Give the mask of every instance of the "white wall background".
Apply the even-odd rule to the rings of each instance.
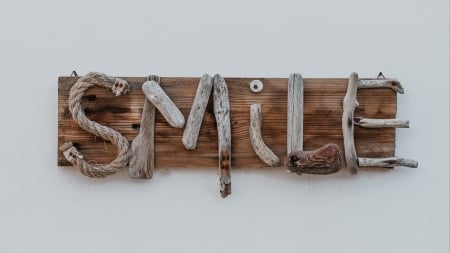
[[[2,1],[0,5],[0,112],[1,118],[0,173],[0,252],[377,252],[449,252],[449,2],[445,0],[363,1],[359,0],[273,1],[110,1]],[[57,76],[69,74],[75,68],[81,75],[94,70],[114,75],[143,76],[153,72],[162,76],[199,76],[204,73],[220,73],[226,76],[258,76],[287,77],[290,72],[300,72],[306,77],[346,77],[354,70],[362,76],[374,76],[380,71],[403,82],[407,94],[398,96],[399,118],[411,119],[411,128],[397,131],[397,155],[419,160],[419,169],[400,168],[388,173],[364,172],[352,177],[347,171],[331,176],[294,176],[278,170],[233,170],[233,194],[225,200],[218,195],[218,174],[215,169],[157,171],[153,180],[144,182],[128,179],[126,172],[101,180],[88,179],[72,169],[56,167],[57,133]]]

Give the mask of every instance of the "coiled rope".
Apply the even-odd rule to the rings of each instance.
[[[129,85],[125,80],[109,76],[101,73],[92,72],[79,79],[71,88],[69,98],[69,109],[73,118],[81,128],[97,136],[109,141],[118,148],[118,155],[113,161],[108,164],[100,165],[92,164],[85,160],[83,156],[71,142],[63,144],[60,148],[67,160],[81,171],[81,173],[89,177],[98,178],[102,178],[115,173],[127,166],[129,155],[129,142],[122,134],[115,130],[100,124],[89,119],[85,114],[81,102],[82,98],[88,89],[94,86],[97,86],[109,89],[117,96],[128,93],[130,89]]]

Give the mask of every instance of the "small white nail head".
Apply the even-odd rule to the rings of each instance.
[[[263,86],[264,86],[262,81],[258,80],[254,80],[250,82],[250,88],[252,92],[257,93],[261,92],[263,90]]]

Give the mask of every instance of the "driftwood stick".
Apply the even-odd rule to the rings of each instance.
[[[290,75],[288,83],[288,105],[287,128],[287,153],[290,154],[290,153],[303,150],[303,80],[301,74],[295,73]]]
[[[296,173],[301,175],[302,173],[311,174],[317,174],[324,175],[333,173],[338,172],[342,164],[342,156],[341,152],[339,148],[336,144],[327,144],[322,147],[316,150],[312,151],[297,151],[289,154],[286,160],[286,165],[289,171]]]
[[[140,131],[133,141],[131,147],[131,154],[129,166],[129,176],[132,178],[143,178],[148,179],[152,178],[153,174],[154,166],[154,154],[155,150],[154,143],[155,110],[153,104],[146,99],[144,103],[140,126]]]
[[[358,157],[358,160],[359,166],[364,167],[379,167],[392,168],[396,166],[400,166],[413,168],[417,168],[418,166],[418,162],[414,160],[410,159],[406,159],[398,157],[378,158],[368,158]]]
[[[345,156],[347,167],[350,170],[351,174],[356,174],[358,170],[358,164],[356,151],[354,141],[354,111],[357,106],[358,108],[358,103],[356,99],[357,95],[358,83],[358,73],[352,73],[349,79],[347,90],[346,94],[343,101],[343,107],[342,124],[344,144]]]
[[[304,104],[303,99],[304,89],[302,76],[299,74],[291,74],[289,79],[288,90],[288,155],[285,161],[288,171],[301,175],[302,173],[315,174],[322,174],[322,175],[334,173],[338,171],[342,164],[342,156],[339,147],[335,144],[327,144],[317,150],[309,151],[303,151],[303,112]]]
[[[360,79],[358,83],[358,88],[360,89],[373,88],[389,88],[403,95],[404,91],[404,90],[401,84],[398,80],[394,79]]]
[[[200,129],[208,102],[213,84],[212,77],[205,73],[201,78],[198,86],[194,100],[192,106],[183,134],[182,141],[184,145],[187,150],[194,150],[196,147],[199,133]]]
[[[183,115],[173,102],[164,91],[158,83],[152,80],[150,80],[145,82],[142,86],[143,92],[147,98],[158,110],[172,127],[179,128],[183,128],[184,124],[185,124],[185,120]]]
[[[147,99],[145,99],[144,105],[141,117],[140,127],[140,131],[139,133],[132,142],[131,147],[131,152],[129,166],[129,176],[132,178],[143,178],[148,179],[152,178],[153,174],[154,166],[154,155],[155,151],[154,142],[154,138],[155,118],[156,110],[153,104]],[[159,83],[159,77],[155,75],[151,75],[148,79]]]
[[[365,128],[409,128],[409,121],[407,120],[391,119],[372,119],[359,117],[355,117],[354,120],[354,124]]]
[[[231,166],[231,132],[230,115],[229,94],[226,82],[222,76],[216,74],[214,77],[214,112],[217,124],[218,140],[219,158],[220,180],[221,185],[220,189],[221,195],[223,198],[231,194],[231,172],[230,174]]]
[[[252,147],[255,152],[261,160],[270,166],[274,167],[280,165],[280,160],[277,155],[273,153],[273,152],[264,142],[262,138],[261,129],[262,123],[262,119],[261,104],[250,104],[250,121],[249,136]]]

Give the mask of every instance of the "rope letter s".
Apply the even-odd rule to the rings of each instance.
[[[129,142],[121,133],[115,130],[88,119],[84,112],[81,102],[83,96],[90,87],[97,86],[111,89],[113,93],[117,96],[128,93],[130,89],[129,85],[126,81],[119,78],[115,78],[101,73],[92,72],[79,79],[71,88],[69,98],[69,109],[73,118],[81,128],[97,136],[109,141],[118,148],[118,155],[113,161],[108,164],[102,165],[94,165],[83,159],[83,156],[71,142],[63,144],[60,148],[66,158],[71,164],[79,169],[81,173],[89,177],[100,178],[113,174],[127,166],[129,154]]]

